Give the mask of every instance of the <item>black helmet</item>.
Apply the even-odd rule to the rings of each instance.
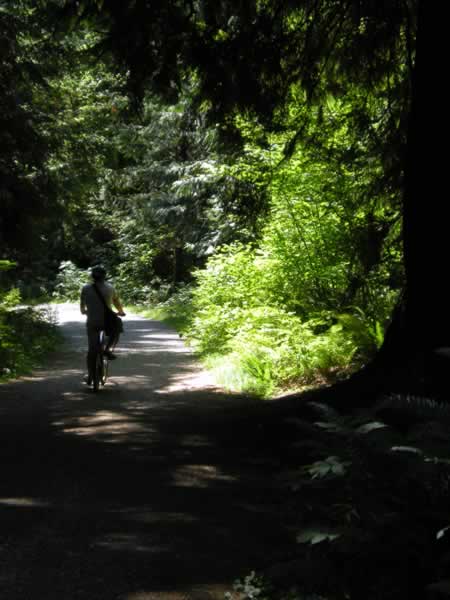
[[[97,265],[91,268],[91,275],[93,279],[97,281],[105,279],[106,275],[106,270],[103,266],[99,265]]]

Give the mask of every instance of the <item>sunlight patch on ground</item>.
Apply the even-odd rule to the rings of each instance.
[[[106,411],[100,411],[92,415],[83,416],[73,419],[71,423],[63,421],[55,421],[53,425],[62,426],[64,433],[70,433],[82,436],[93,436],[101,434],[112,434],[120,436],[139,433],[151,436],[156,434],[156,430],[148,425],[144,426],[125,414]]]
[[[166,590],[138,591],[121,596],[119,600],[224,600],[226,592],[230,592],[231,584],[228,587],[223,584],[207,585],[196,586],[191,589],[174,590],[172,591]]]
[[[173,376],[167,386],[154,390],[158,393],[172,393],[186,390],[199,389],[205,390],[206,388],[217,389],[217,387],[212,376],[208,371],[198,371],[185,374],[186,373],[181,373],[175,376]]]
[[[114,351],[117,355],[123,357],[141,355],[158,355],[162,353],[169,353],[172,355],[181,355],[185,356],[191,354],[191,352],[182,347],[165,343],[157,346],[151,339],[144,341],[135,340],[130,344],[128,345],[124,343],[123,344],[119,342],[120,346]]]
[[[78,418],[80,424],[89,425],[96,425],[100,423],[110,422],[111,423],[118,422],[122,423],[130,420],[127,416],[121,413],[118,413],[106,411],[99,411],[94,415]]]
[[[193,352],[185,346],[181,346],[178,340],[162,340],[158,340],[158,345],[155,345],[152,334],[147,336],[142,336],[142,339],[133,341],[133,345],[138,346],[137,350],[142,353],[142,348],[139,346],[147,346],[152,343],[152,346],[147,348],[147,352],[152,351],[152,352],[159,351],[168,351],[172,353],[179,353],[190,354]],[[130,350],[126,348],[126,353]],[[126,347],[125,344],[122,345]]]
[[[155,511],[150,507],[146,507],[137,509],[136,508],[117,510],[111,511],[115,514],[119,514],[121,518],[125,517],[127,521],[149,524],[172,523],[192,523],[197,521],[200,519],[190,514],[175,512],[159,512]]]
[[[23,497],[21,498],[0,498],[0,505],[3,506],[30,507],[48,507],[52,505],[48,502],[40,501],[33,498]]]
[[[212,446],[211,441],[207,438],[203,436],[199,435],[187,435],[182,438],[180,445],[184,447],[207,447]]]
[[[136,534],[129,534],[119,533],[117,534],[109,534],[92,543],[92,547],[98,547],[120,552],[149,553],[158,554],[171,551],[171,546],[167,545],[155,544],[150,540],[143,541],[143,536]]]
[[[6,382],[1,384],[6,391],[8,385],[23,385],[29,383],[40,383],[62,379],[68,377],[79,376],[81,379],[82,371],[78,369],[62,369],[64,370],[50,371],[36,370],[35,374],[31,375],[25,375],[17,379],[11,379]]]
[[[153,390],[154,384],[151,377],[143,375],[139,375],[133,374],[132,376],[128,375],[124,376],[118,375],[112,375],[108,379],[104,389],[101,390],[99,397],[103,396],[116,386],[130,391],[143,389],[148,390]]]
[[[85,395],[84,391],[82,392],[63,392],[61,395],[65,402],[67,400],[74,401],[85,401]]]
[[[80,314],[79,304],[69,303],[62,303],[51,306],[54,307],[57,319],[60,324],[71,322],[79,321],[85,318]]]
[[[63,429],[66,433],[70,433],[82,436],[92,436],[100,434],[128,435],[132,433],[147,433],[144,427],[142,427],[136,424],[127,425],[121,424],[108,424],[101,427],[97,426],[95,428],[91,426],[67,428]]]
[[[206,465],[192,464],[190,465],[182,465],[173,473],[173,482],[176,487],[188,487],[207,488],[212,481],[232,482],[236,480],[236,478],[232,476],[222,474],[219,469],[213,465]]]

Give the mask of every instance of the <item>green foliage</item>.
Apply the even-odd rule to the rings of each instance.
[[[345,475],[347,468],[349,464],[348,461],[341,461],[337,456],[328,456],[326,459],[315,462],[305,468],[312,479],[320,478],[321,479],[328,476],[341,476]]]
[[[233,600],[237,596],[243,600],[254,600],[267,598],[267,592],[266,585],[267,585],[262,576],[258,575],[255,571],[253,571],[242,580],[238,580],[234,583],[233,588],[234,593],[228,592],[225,595],[225,600]]]
[[[188,285],[180,285],[175,291],[171,290],[166,287],[160,287],[152,291],[147,302],[137,306],[136,310],[149,318],[162,321],[175,328],[180,334],[184,334],[191,324],[193,308],[192,307],[192,287]],[[151,308],[148,308],[149,304]]]
[[[56,280],[53,296],[57,301],[78,301],[80,296],[80,290],[84,284],[88,283],[89,277],[88,271],[78,268],[75,264],[70,261],[63,261],[60,265]]]
[[[140,120],[133,118],[121,123],[112,137],[116,155],[116,163],[103,173],[101,195],[106,211],[116,215],[116,221],[111,227],[114,236],[115,256],[111,262],[118,284],[132,302],[144,302],[151,294],[153,285],[149,282],[159,279],[175,288],[181,282],[189,282],[193,268],[203,265],[206,259],[220,246],[230,241],[252,239],[257,235],[259,217],[264,208],[264,191],[257,186],[252,176],[238,176],[221,147],[217,131],[207,123],[204,111],[193,105],[192,97],[195,84],[186,81],[179,101],[170,105],[164,104],[150,93],[145,97]]]
[[[283,599],[289,589],[296,589],[297,597],[302,598],[302,593],[314,591],[328,598],[388,598],[392,600],[410,595],[412,580],[420,598],[427,581],[437,581],[446,571],[446,509],[450,477],[447,440],[450,424],[448,406],[425,398],[393,395],[382,399],[373,409],[344,416],[317,402],[308,405],[309,423],[296,418],[291,435],[291,450],[297,458],[297,468],[288,467],[280,479],[291,489],[287,503],[298,517],[297,549],[288,560],[296,569],[286,569],[286,577],[277,577],[277,585],[272,585],[271,598]],[[323,579],[324,562],[327,566],[327,579]]]
[[[245,173],[245,163],[262,174],[269,171],[270,210],[256,243],[224,246],[209,259],[206,268],[195,273],[198,288],[194,291],[192,323],[188,333],[201,354],[211,356],[210,365],[226,385],[266,395],[294,382],[308,383],[327,374],[347,372],[370,359],[383,342],[385,328],[403,282],[399,228],[399,197],[384,177],[384,167],[376,149],[354,129],[350,129],[347,114],[361,99],[356,91],[311,114],[303,132],[305,138],[314,138],[314,146],[298,139],[293,147],[289,124],[303,116],[294,103],[286,120],[286,131],[267,134],[255,120],[239,118],[238,123],[245,143],[242,159],[234,169]],[[363,106],[373,125],[384,118],[385,104],[381,98]],[[227,356],[222,365],[219,356]]]
[[[31,2],[13,1],[1,4],[0,37],[2,41],[2,68],[0,72],[0,202],[2,209],[0,220],[0,246],[10,259],[29,265],[33,257],[42,254],[52,227],[56,229],[58,220],[55,198],[46,166],[49,146],[40,126],[44,117],[38,96],[45,84],[41,67],[46,52],[45,27],[33,12]]]
[[[258,113],[268,122],[290,94],[293,84],[301,83],[307,100],[320,100],[330,93],[338,93],[354,82],[361,82],[369,89],[377,85],[384,87],[395,98],[399,81],[393,75],[399,68],[408,69],[414,44],[416,4],[398,2],[380,5],[361,1],[350,10],[346,2],[312,1],[286,3],[270,2],[221,2],[219,9],[209,2],[186,4],[177,0],[145,2],[104,0],[101,4],[87,0],[81,0],[77,3],[65,3],[58,21],[70,28],[77,20],[90,24],[92,28],[104,31],[103,49],[108,48],[127,75],[130,90],[141,98],[148,84],[172,99],[181,88],[187,73],[196,72],[199,98],[208,102],[215,115],[223,117],[239,109]]]
[[[22,297],[20,288],[12,288],[5,290],[0,290],[0,381],[28,372],[41,360],[44,354],[54,349],[59,342],[59,337],[51,313],[47,310],[22,306]],[[2,260],[0,264],[0,270],[9,270],[15,265],[12,261]]]
[[[210,356],[208,364],[220,382],[232,389],[240,389],[266,396],[287,385],[304,385],[336,372],[345,372],[360,365],[373,355],[383,340],[384,326],[380,321],[368,317],[361,309],[354,307],[348,312],[339,313],[334,310],[306,311],[304,302],[300,314],[285,309],[292,297],[289,293],[291,282],[280,277],[279,271],[274,273],[281,260],[275,260],[270,252],[270,246],[256,250],[242,245],[235,245],[224,248],[210,259],[205,270],[196,271],[197,287],[193,290],[192,319],[186,335],[203,356]],[[331,307],[337,301],[333,290],[331,299],[324,294],[322,304]],[[298,306],[298,302],[291,301],[292,306]],[[312,270],[310,275],[313,279],[316,275]],[[306,294],[311,287],[305,286]]]
[[[225,347],[227,343],[237,332],[244,318],[243,311],[251,307],[256,307],[263,303],[264,291],[263,287],[258,285],[258,272],[254,264],[252,249],[238,245],[224,248],[209,260],[208,267],[195,273],[198,286],[194,291],[193,306],[195,314],[190,332],[190,336],[194,339],[200,352],[204,353],[213,352]]]
[[[28,372],[41,361],[45,354],[54,350],[60,342],[60,338],[50,312],[42,309],[24,308],[13,308],[20,299],[19,294],[15,291],[8,294],[7,299],[0,302],[0,380],[20,375]]]
[[[12,269],[16,264],[15,262],[8,260],[0,260],[0,271],[6,271]]]
[[[113,267],[114,273],[114,279],[121,296],[127,303],[140,303],[145,304],[152,301],[152,292],[159,284],[158,278],[155,277],[152,263],[154,256],[154,252],[149,236],[139,230],[139,228],[128,218],[126,226],[122,226],[118,238],[118,245],[122,259]]]
[[[261,306],[253,308],[236,308],[219,311],[204,322],[197,314],[194,318],[192,327],[188,330],[188,334],[198,349],[204,353],[220,354],[221,358],[213,360],[210,365],[221,383],[233,389],[239,389],[265,396],[272,394],[276,389],[288,385],[305,385],[315,380],[320,374],[324,375],[337,368],[342,370],[352,366],[354,357],[358,348],[351,336],[340,323],[328,327],[325,319],[314,319],[304,322],[296,316],[276,307]],[[323,333],[315,333],[318,325],[326,327]],[[215,310],[211,306],[211,316]]]
[[[2,309],[9,309],[19,305],[22,300],[20,290],[17,288],[13,288],[8,291],[0,296],[1,304]]]

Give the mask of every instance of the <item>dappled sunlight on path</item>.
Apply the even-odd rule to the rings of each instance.
[[[117,351],[118,359],[111,363],[111,378],[98,395],[83,385],[85,342],[84,325],[74,305],[59,307],[60,322],[68,343],[47,365],[29,377],[0,386],[0,451],[4,467],[0,484],[0,528],[5,543],[0,542],[0,596],[13,600],[20,598],[134,600],[190,598],[221,598],[234,579],[268,560],[268,552],[286,544],[286,533],[281,526],[275,480],[278,464],[271,458],[264,459],[264,440],[248,442],[246,416],[254,401],[218,389],[177,334],[165,325],[133,315],[125,318],[125,332]]]

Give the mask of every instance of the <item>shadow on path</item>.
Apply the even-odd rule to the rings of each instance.
[[[154,322],[132,317],[126,324],[126,333],[109,384],[97,395],[82,386],[84,333],[79,322],[66,321],[63,327],[69,341],[67,351],[52,360],[51,368],[43,369],[30,378],[0,386],[0,455],[3,463],[0,485],[0,598],[23,599],[98,599],[145,600],[151,598],[221,598],[236,577],[263,566],[284,552],[293,541],[279,513],[280,504],[276,476],[280,464],[258,426],[258,407],[248,398],[225,394],[208,383],[202,388],[202,373],[174,331]]]

